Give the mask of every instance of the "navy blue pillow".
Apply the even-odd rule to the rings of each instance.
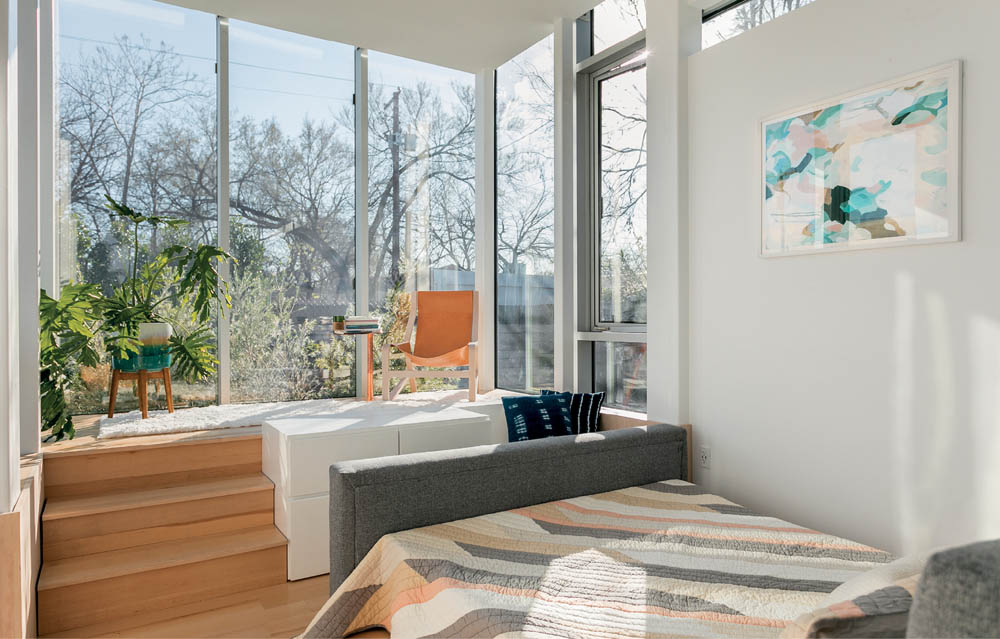
[[[579,393],[571,394],[570,410],[574,434],[597,432],[600,409],[605,398],[605,392]],[[570,393],[565,393],[549,390],[541,390],[543,396],[563,394],[570,395]]]
[[[573,434],[573,426],[570,414],[570,393],[541,396],[515,396],[502,398],[508,430],[508,438],[510,442],[537,439],[552,436]]]

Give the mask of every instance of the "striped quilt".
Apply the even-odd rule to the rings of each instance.
[[[824,596],[850,577],[893,559],[886,552],[755,513],[682,480],[669,481],[548,503],[383,536],[329,600],[303,634],[307,637],[337,637],[373,627],[384,627],[395,637],[572,637],[777,636],[788,623],[819,606]]]

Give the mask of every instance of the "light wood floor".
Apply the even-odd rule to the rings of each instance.
[[[244,592],[185,606],[191,613],[166,621],[148,623],[148,619],[137,617],[49,636],[54,637],[86,637],[157,638],[246,638],[295,637],[303,631],[328,598],[329,578],[324,575],[308,579]],[[380,628],[352,635],[352,637],[377,639],[388,638],[390,634]]]
[[[183,616],[165,621],[151,623],[141,616],[71,631],[64,636],[137,637],[207,638],[214,637],[292,637],[302,632],[328,598],[328,577],[324,575],[310,579],[282,584],[225,596],[184,606],[190,613]]]

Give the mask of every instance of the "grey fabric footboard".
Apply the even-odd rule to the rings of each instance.
[[[687,476],[686,431],[676,426],[657,424],[648,426],[504,444],[341,462],[330,467],[330,586],[332,594],[382,536],[389,533],[553,501]]]

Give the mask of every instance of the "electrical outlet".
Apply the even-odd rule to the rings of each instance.
[[[710,447],[703,445],[699,447],[699,455],[698,453],[699,463],[700,467],[704,469],[709,469],[711,465],[711,452]]]

